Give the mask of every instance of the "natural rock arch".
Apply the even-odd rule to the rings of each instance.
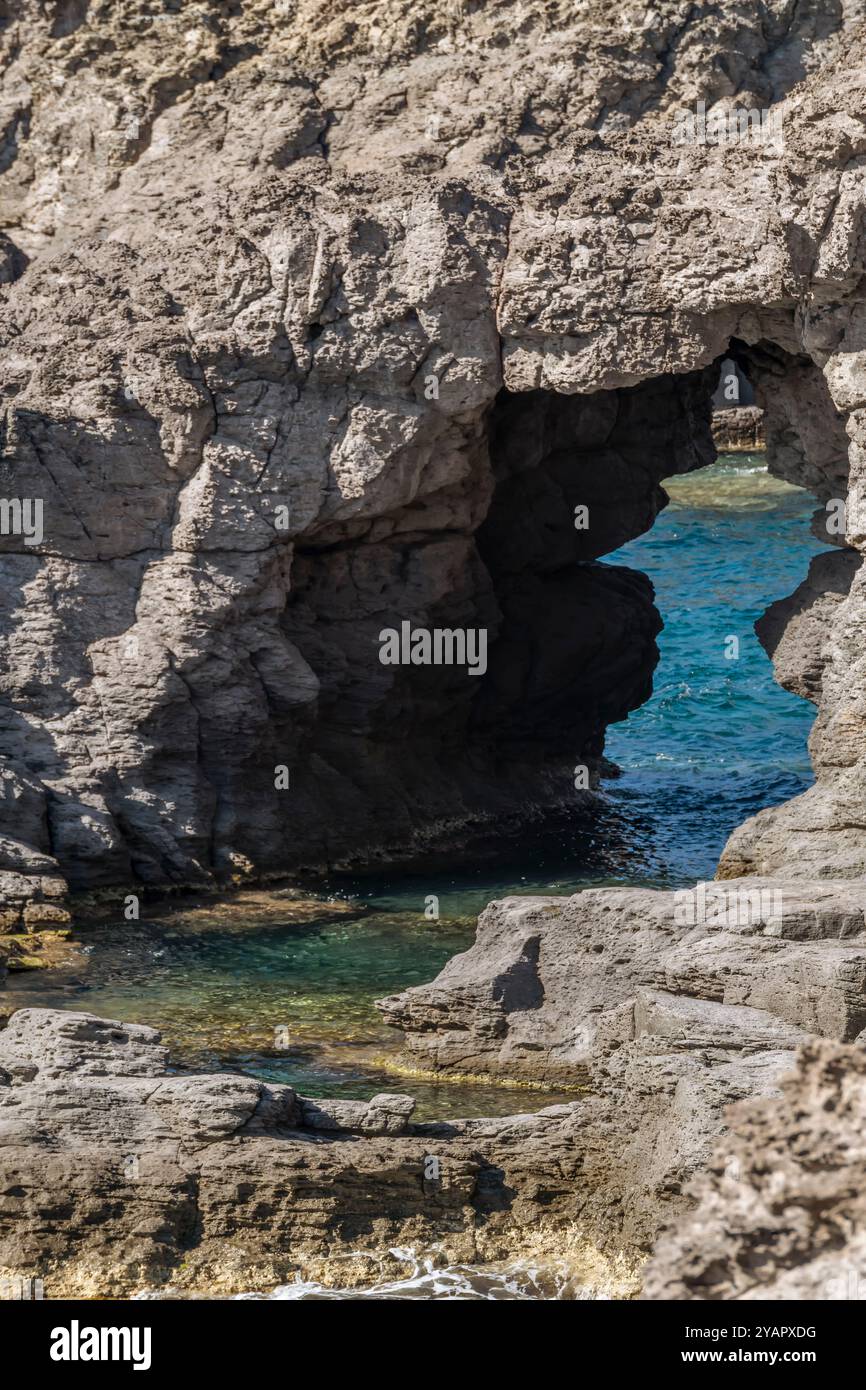
[[[4,891],[11,919],[51,920],[67,882],[79,890],[229,881],[411,845],[445,817],[460,825],[484,809],[484,778],[468,759],[443,779],[467,705],[466,683],[438,671],[437,701],[455,715],[438,721],[421,694],[387,704],[388,668],[359,683],[363,645],[390,586],[411,607],[498,626],[496,583],[518,628],[513,551],[493,539],[516,478],[500,480],[499,499],[482,529],[493,485],[487,435],[508,408],[536,411],[545,391],[557,417],[603,410],[639,405],[656,383],[707,372],[728,351],[739,353],[765,394],[771,466],[824,494],[841,494],[847,463],[840,433],[851,431],[855,505],[860,485],[862,206],[856,130],[840,127],[837,113],[855,108],[857,42],[849,24],[797,12],[749,27],[734,4],[697,23],[629,21],[619,48],[581,20],[529,6],[511,55],[534,90],[513,104],[479,100],[503,88],[500,23],[510,23],[510,6],[415,26],[401,10],[384,41],[365,13],[347,54],[331,30],[311,38],[313,6],[279,20],[255,3],[176,44],[171,20],[150,24],[123,76],[100,41],[106,17],[27,4],[3,32],[20,107],[8,143],[2,392],[7,490],[45,500],[47,534],[39,547],[0,536],[4,601],[6,845]],[[845,872],[860,872],[863,834],[851,825],[861,766],[851,739],[844,774],[821,754],[823,712],[815,736],[821,826],[790,864],[833,865],[828,829],[845,841]],[[705,99],[773,107],[785,139],[774,145],[671,144],[671,116]],[[473,737],[489,738],[496,717],[513,748],[526,738],[503,670],[495,670],[472,717]],[[781,852],[762,821],[727,862],[779,865]],[[63,99],[39,84],[51,63],[61,69],[87,122],[65,123]],[[612,706],[610,692],[573,740],[590,761]],[[383,765],[382,746],[411,721],[417,748]],[[646,689],[637,663],[621,674],[620,710]],[[562,677],[540,666],[534,709],[557,724],[542,688]],[[289,792],[275,796],[274,771],[303,756]],[[528,790],[522,783],[491,799],[498,816]],[[434,128],[447,67],[455,101]],[[397,71],[417,105],[388,96]],[[353,78],[358,64],[371,83],[364,97]]]

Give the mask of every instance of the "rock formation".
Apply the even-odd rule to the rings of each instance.
[[[755,406],[741,407],[715,411],[712,422],[712,438],[719,452],[753,452],[763,450],[765,444],[762,412]]]
[[[650,525],[663,500],[660,477],[710,460],[709,399],[725,355],[749,377],[764,415],[772,468],[827,500],[845,497],[849,443],[859,483],[862,234],[859,166],[861,27],[845,14],[770,5],[761,16],[730,0],[699,16],[679,2],[658,11],[505,0],[477,12],[418,1],[356,7],[342,19],[318,3],[202,3],[159,13],[143,0],[84,5],[23,0],[2,19],[3,174],[2,457],[5,500],[42,502],[42,524],[0,536],[4,666],[2,883],[10,924],[56,918],[66,886],[82,891],[223,881],[461,842],[489,818],[514,823],[574,795],[574,766],[596,775],[606,724],[645,699],[655,658],[652,595],[642,579],[593,562]],[[861,750],[828,677],[815,750],[817,786],[796,808],[774,812],[730,847],[725,872],[780,872],[794,825],[793,873],[859,874],[866,840],[849,828],[863,778]],[[490,668],[476,681],[460,666],[382,666],[378,633],[398,624],[487,630]],[[773,114],[738,140],[713,144],[698,102],[711,112]],[[848,684],[847,623],[828,645]]]
[[[744,1102],[730,1111],[730,1134],[691,1191],[698,1206],[662,1236],[645,1274],[645,1297],[667,1299],[807,1300],[862,1301],[866,1293],[866,1214],[864,1210],[864,1122],[866,1118],[866,1054],[861,1046],[842,1046],[824,1042],[803,1049],[795,1072],[782,1082],[782,1099],[768,1103]]]
[[[290,1088],[235,1075],[171,1073],[155,1030],[77,1013],[27,1008],[12,1015],[0,1040],[0,1278],[42,1277],[49,1296],[126,1295],[150,1287],[229,1293],[305,1277],[363,1281],[365,1255],[395,1246],[438,1247],[452,1261],[512,1260],[536,1240],[548,1259],[574,1258],[615,1292],[633,1290],[639,1265],[666,1224],[644,1289],[648,1297],[772,1296],[829,1297],[848,1267],[847,1231],[855,1229],[866,1028],[866,887],[844,882],[743,881],[700,885],[692,892],[598,889],[567,899],[514,899],[492,904],[481,918],[476,945],[449,963],[438,980],[384,1002],[386,1016],[405,1031],[412,1063],[423,1070],[503,1076],[529,1084],[568,1084],[582,1093],[571,1103],[505,1119],[412,1124],[410,1098],[383,1094],[365,1102],[308,1100]],[[732,1135],[718,1152],[729,1106],[736,1102]]]
[[[549,1084],[583,1081],[591,1095],[580,1136],[590,1196],[581,1204],[581,1228],[601,1246],[631,1255],[649,1250],[660,1226],[692,1205],[685,1190],[688,1180],[710,1160],[725,1125],[726,1106],[750,1098],[779,1096],[780,1078],[794,1068],[797,1049],[824,1038],[845,1044],[866,1036],[866,885],[847,882],[742,879],[675,893],[636,889],[592,889],[568,898],[513,898],[491,904],[481,916],[474,946],[449,962],[436,980],[380,1002],[386,1019],[403,1030],[409,1059],[422,1070],[504,1076]]]
[[[431,1135],[364,1133],[401,1120],[400,1106],[332,1115],[242,1078],[167,1078],[154,1036],[102,1022],[14,1021],[1,1037],[3,1138],[25,1194],[4,1197],[8,1265],[31,1258],[46,1230],[60,1288],[90,1288],[85,1271],[114,1258],[117,1288],[176,1273],[189,1254],[190,1280],[238,1285],[228,1248],[241,1228],[261,1271],[281,1278],[297,1242],[325,1254],[335,1229],[393,1240],[407,1231],[497,1231],[505,1182],[534,1223],[542,1206],[629,1250],[646,1250],[662,1217],[686,1209],[683,1180],[707,1158],[728,1100],[773,1093],[803,1042],[806,1090],[834,1055],[813,1040],[854,1043],[865,1026],[862,886],[866,861],[863,614],[866,607],[866,317],[863,312],[866,27],[857,4],[598,5],[555,0],[500,0],[478,7],[407,0],[360,4],[337,16],[322,0],[206,0],[158,12],[145,0],[0,0],[0,665],[0,931],[63,926],[69,893],[234,881],[465,842],[485,823],[516,824],[574,795],[574,767],[596,779],[607,727],[648,695],[659,619],[644,577],[597,562],[650,525],[665,500],[661,479],[711,460],[711,397],[726,358],[753,384],[772,471],[816,495],[815,529],[831,548],[760,627],[784,685],[817,702],[811,790],[734,831],[718,870],[742,892],[783,892],[786,906],[736,923],[678,922],[672,896],[635,892],[492,906],[474,947],[432,984],[385,1004],[426,1065],[592,1080],[594,1096],[545,1118],[455,1127],[443,1219],[429,1219],[418,1167]],[[487,633],[490,658],[476,680],[461,665],[383,665],[379,634],[402,625]],[[127,1122],[156,1169],[144,1208],[117,1184]],[[734,1236],[719,1270],[658,1271],[664,1286],[739,1289]],[[57,1125],[34,1178],[18,1151]],[[67,1217],[69,1192],[101,1218],[80,1232]],[[375,1203],[357,1181],[361,1149],[379,1187]],[[799,1249],[819,1259],[825,1236],[805,1231]],[[743,1242],[759,1208],[744,1193]],[[42,1059],[57,1040],[58,1074]]]
[[[506,1119],[412,1125],[410,1098],[383,1094],[368,1102],[306,1102],[288,1086],[268,1086],[240,1075],[169,1075],[156,1031],[79,1013],[20,1009],[0,1034],[0,1281],[41,1277],[46,1297],[124,1297],[148,1288],[227,1294],[271,1286],[301,1276],[341,1284],[369,1280],[368,1255],[377,1252],[379,1271],[391,1246],[391,1273],[405,1266],[399,1247],[439,1245],[454,1260],[497,1258],[567,1226],[581,1179],[577,1149],[578,1107],[568,1105]]]

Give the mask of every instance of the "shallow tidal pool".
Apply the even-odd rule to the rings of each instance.
[[[608,734],[606,752],[622,773],[607,783],[600,814],[541,825],[497,857],[454,872],[416,870],[411,876],[341,879],[308,891],[258,892],[154,915],[144,922],[85,926],[78,932],[79,954],[60,968],[9,977],[3,1009],[40,1005],[78,1009],[160,1027],[177,1066],[234,1070],[291,1084],[307,1095],[368,1098],[382,1089],[408,1092],[417,1098],[416,1118],[505,1114],[549,1105],[574,1095],[464,1081],[444,1082],[394,1071],[398,1039],[381,1022],[373,1000],[435,976],[449,957],[472,944],[476,916],[491,899],[518,892],[565,894],[603,883],[673,886],[710,876],[729,832],[755,810],[795,795],[812,781],[806,746],[813,707],[778,688],[751,626],[770,601],[792,592],[821,546],[808,533],[814,498],[767,476],[761,455],[728,455],[701,472],[668,481],[671,504],[648,533],[604,561],[638,568],[651,576],[665,623],[653,697]],[[439,898],[439,921],[426,920],[425,904],[431,894]],[[739,639],[738,659],[726,657],[731,635]]]

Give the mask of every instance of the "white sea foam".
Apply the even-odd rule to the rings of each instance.
[[[401,1278],[386,1280],[369,1285],[341,1289],[325,1288],[320,1284],[302,1279],[277,1288],[268,1294],[241,1295],[242,1298],[256,1297],[283,1301],[316,1300],[375,1299],[496,1300],[529,1301],[575,1299],[591,1299],[597,1296],[591,1289],[575,1285],[566,1270],[522,1262],[506,1266],[444,1265],[436,1254],[419,1255],[414,1250],[394,1248],[388,1254],[412,1265],[411,1271]]]
[[[335,1288],[299,1276],[293,1282],[265,1291],[251,1291],[234,1296],[237,1301],[407,1300],[411,1299],[478,1301],[539,1301],[608,1299],[606,1295],[577,1282],[565,1266],[545,1265],[524,1260],[502,1265],[447,1264],[439,1250],[418,1253],[413,1247],[393,1247],[384,1253],[353,1251],[337,1258],[356,1265],[361,1261],[380,1266],[384,1277],[364,1283]],[[136,1296],[141,1300],[186,1297],[168,1287],[162,1290],[150,1290]],[[398,1278],[386,1277],[385,1270],[393,1271],[395,1262],[408,1268]]]

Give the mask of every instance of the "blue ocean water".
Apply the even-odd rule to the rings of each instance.
[[[815,713],[812,704],[779,688],[752,626],[773,600],[789,595],[805,576],[810,559],[824,548],[808,531],[815,504],[813,496],[768,476],[762,455],[722,455],[713,467],[666,482],[671,501],[651,531],[606,558],[644,571],[653,581],[664,627],[658,640],[661,656],[650,701],[608,732],[606,754],[624,770],[621,781],[609,785],[609,799],[635,824],[634,851],[643,856],[649,876],[684,880],[711,876],[730,831],[761,807],[776,804],[804,790],[813,780],[806,744]]]
[[[711,468],[669,482],[671,502],[650,531],[606,560],[640,569],[652,578],[664,624],[654,691],[648,703],[609,731],[606,752],[623,773],[606,783],[599,813],[557,820],[507,847],[507,858],[449,871],[420,869],[409,876],[374,876],[319,885],[312,904],[280,892],[208,904],[185,913],[87,929],[84,961],[70,970],[14,977],[3,1003],[75,1008],[158,1026],[180,1064],[233,1069],[294,1085],[307,1094],[362,1097],[396,1086],[417,1096],[419,1117],[502,1113],[552,1102],[550,1093],[515,1093],[507,1089],[390,1075],[389,1060],[398,1040],[382,1025],[373,1000],[435,976],[449,957],[471,944],[476,914],[493,898],[521,892],[570,893],[590,884],[639,882],[672,886],[711,875],[729,832],[750,814],[804,790],[812,778],[805,746],[814,713],[812,706],[779,688],[751,627],[770,601],[792,592],[821,546],[809,535],[812,496],[768,477],[761,456],[725,456]],[[429,921],[424,911],[431,894],[438,898],[439,919]],[[732,637],[738,641],[737,659],[726,658]]]

